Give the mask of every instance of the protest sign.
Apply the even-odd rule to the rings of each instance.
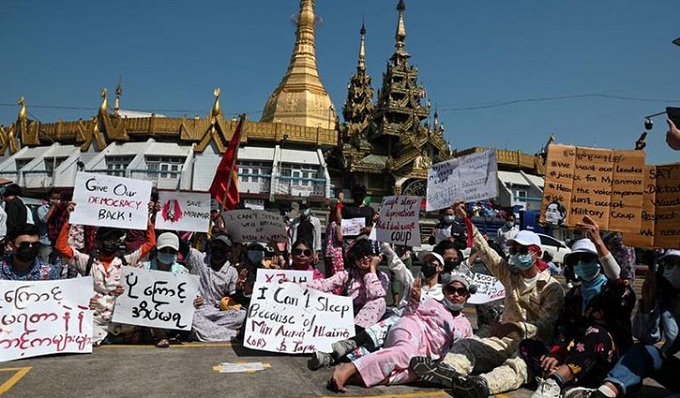
[[[281,215],[261,210],[233,210],[223,213],[225,223],[233,241],[238,243],[243,242],[287,242],[288,238],[286,231],[286,226]]]
[[[471,202],[496,197],[498,193],[496,150],[489,150],[471,154],[433,165],[428,171],[426,211],[433,211],[451,206],[455,202],[460,201]]]
[[[561,145],[549,145],[541,218],[542,222],[572,226],[581,221],[586,215],[594,219],[603,230],[626,232],[638,231],[640,226],[643,200],[644,160],[644,152],[635,150],[619,150],[588,148]],[[559,210],[559,216],[554,215]]]
[[[161,208],[160,212],[156,216],[155,228],[163,230],[207,232],[210,224],[210,193],[198,193],[163,191],[159,191],[159,201]]]
[[[623,234],[623,242],[627,245],[637,247],[680,249],[680,163],[652,166],[645,166],[644,193],[644,199],[642,213],[642,222],[639,230]]]
[[[473,279],[472,284],[477,286],[477,290],[475,294],[472,294],[467,302],[469,304],[483,304],[505,298],[505,288],[499,280],[493,276],[479,273],[473,273]]]
[[[257,281],[254,286],[253,293],[246,320],[244,346],[254,349],[265,351],[298,354],[310,353],[316,350],[331,352],[331,343],[354,336],[354,318],[352,298],[325,293],[288,282],[274,284]]]
[[[0,281],[0,345],[0,361],[7,361],[20,358],[25,358],[58,353],[92,353],[93,312],[89,309],[89,301],[93,294],[93,282],[91,276],[73,279],[49,281]]]
[[[77,172],[74,185],[73,200],[76,204],[75,210],[70,216],[70,223],[75,224],[112,227],[131,229],[146,230],[148,221],[148,204],[150,200],[152,185],[150,181],[146,181],[84,172]]]
[[[194,311],[193,303],[198,294],[199,279],[197,275],[183,274],[129,267],[122,267],[121,283],[124,288],[125,292],[116,299],[113,317],[114,322],[126,324],[175,330],[191,330]]]
[[[383,198],[379,213],[379,219],[374,228],[376,232],[376,240],[404,246],[420,247],[421,243],[419,220],[419,216],[421,197],[415,196],[391,196]]]
[[[366,227],[366,219],[363,217],[358,217],[360,218],[344,219],[341,222],[341,231],[344,236],[354,236],[360,234],[362,229]]]
[[[280,281],[285,280],[296,283],[304,283],[313,280],[313,271],[286,270],[268,269],[261,269],[257,269],[256,282],[260,282],[264,284],[278,284]]]

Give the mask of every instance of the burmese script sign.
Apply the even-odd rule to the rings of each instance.
[[[496,150],[489,150],[471,154],[433,165],[428,171],[428,176],[426,200],[426,211],[432,211],[448,207],[458,201],[473,202],[496,197],[498,193]]]
[[[352,298],[325,293],[289,282],[277,283],[263,283],[258,280],[254,286],[251,302],[246,319],[244,345],[249,348],[266,351],[296,354],[304,354],[319,350],[331,353],[331,343],[354,336],[354,315]]]
[[[477,291],[471,295],[467,303],[472,304],[485,304],[497,300],[505,298],[505,289],[501,282],[493,276],[477,273],[473,273],[473,279],[472,284],[477,286]]]
[[[286,226],[281,215],[262,210],[234,210],[223,213],[226,226],[234,242],[238,243],[243,242],[286,242],[288,239],[286,232]]]
[[[417,196],[391,196],[383,198],[379,213],[379,221],[375,224],[376,236],[376,241],[392,243],[399,245],[417,247],[421,246],[421,240],[419,222],[419,214],[421,201],[421,197]]]
[[[644,193],[643,197],[642,222],[639,230],[631,233],[623,233],[623,244],[636,247],[675,249],[680,249],[680,163],[672,164],[652,166],[645,166]]]
[[[198,294],[199,279],[197,275],[184,274],[128,267],[122,267],[121,283],[124,288],[125,292],[116,299],[113,317],[113,321],[118,323],[175,330],[190,330],[195,309],[193,303]]]
[[[558,206],[565,213],[561,215],[564,225],[573,226],[587,215],[594,219],[602,230],[629,232],[639,231],[642,215],[645,152],[637,150],[619,150],[588,148],[561,145],[550,145],[548,152],[541,221],[553,219],[552,214]]]
[[[210,193],[196,193],[165,191],[160,191],[159,196],[160,210],[156,216],[155,229],[164,230],[207,232],[209,227],[210,219]]]
[[[148,216],[148,205],[151,195],[152,185],[150,181],[146,181],[84,172],[77,172],[74,185],[73,200],[76,204],[75,210],[70,216],[70,223],[75,224],[112,227],[143,230],[147,230]]]
[[[49,281],[0,281],[0,361],[5,361],[58,353],[92,353],[93,312],[89,309],[89,301],[93,294],[93,282],[91,276],[73,279]]]

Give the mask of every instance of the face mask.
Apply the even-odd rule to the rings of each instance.
[[[429,279],[435,275],[436,275],[437,271],[437,266],[433,264],[429,263],[423,263],[421,267],[421,273],[425,279]]]
[[[680,289],[680,265],[677,265],[673,267],[665,267],[663,273],[663,277],[668,280],[671,285],[674,289]]]
[[[211,258],[217,262],[218,263],[222,263],[226,261],[227,259],[227,252],[221,249],[212,249],[210,255],[211,253]]]
[[[454,312],[459,312],[463,309],[464,305],[465,304],[454,303],[449,300],[448,300],[445,296],[441,302],[449,311]]]
[[[442,217],[442,222],[446,224],[451,224],[454,222],[455,218],[455,216],[453,215],[446,215]]]
[[[22,248],[21,247],[17,248],[15,254],[14,254],[17,259],[23,262],[28,262],[33,263],[38,253],[38,248],[36,243],[30,247]]]
[[[262,261],[264,258],[264,252],[262,251],[253,250],[247,252],[247,257],[249,261],[253,264],[259,265]]]
[[[444,272],[450,272],[454,270],[459,264],[460,266],[460,261],[447,260],[444,264]]]
[[[574,268],[574,274],[584,281],[588,282],[593,280],[597,275],[599,273],[600,267],[599,263],[595,261],[589,262],[578,261]]]
[[[304,209],[302,212],[302,216],[304,217],[308,217],[310,214],[310,210],[308,209]]]
[[[165,264],[173,264],[177,259],[177,254],[172,253],[168,253],[158,252],[156,257],[159,262]]]
[[[101,248],[101,252],[105,254],[112,254],[116,253],[119,249],[119,243],[116,241],[104,241],[102,244]]]
[[[534,260],[531,253],[523,254],[518,254],[511,255],[510,262],[514,269],[519,271],[523,271],[527,270],[532,267],[534,263]]]

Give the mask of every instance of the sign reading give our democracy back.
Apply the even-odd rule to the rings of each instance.
[[[148,204],[151,195],[152,185],[150,181],[146,181],[84,172],[77,172],[74,186],[73,201],[77,204],[70,218],[70,223],[75,224],[135,229],[143,230],[147,228],[148,218]]]
[[[496,150],[490,150],[471,154],[436,164],[429,169],[428,173],[426,211],[432,211],[448,207],[458,201],[472,202],[496,197],[498,192]]]
[[[88,304],[93,293],[93,282],[91,276],[73,279],[50,281],[0,281],[0,344],[0,361],[4,361],[58,353],[92,353],[93,316]]]

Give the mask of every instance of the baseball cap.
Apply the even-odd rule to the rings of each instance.
[[[530,246],[534,245],[540,247],[541,243],[539,236],[535,233],[531,231],[527,230],[520,230],[514,238],[507,241],[508,246],[514,243],[518,244],[522,246]]]
[[[431,256],[432,256],[443,266],[445,262],[442,256],[439,254],[433,252],[427,251],[422,251],[418,253],[418,258],[421,262],[425,262],[426,257]]]
[[[226,246],[231,247],[232,247],[232,243],[228,236],[224,235],[218,235],[220,236],[213,237],[212,242],[221,242],[225,244]]]
[[[156,246],[158,250],[165,248],[171,248],[177,251],[179,250],[179,239],[177,235],[171,232],[165,232],[158,237]]]
[[[578,240],[573,243],[571,249],[571,253],[565,255],[564,260],[564,264],[571,264],[571,259],[575,254],[580,253],[584,253],[591,254],[597,256],[598,254],[597,250],[594,244],[591,240],[587,238],[583,238]]]
[[[669,250],[657,259],[659,260],[657,261],[661,261],[669,257],[680,257],[680,250]]]

